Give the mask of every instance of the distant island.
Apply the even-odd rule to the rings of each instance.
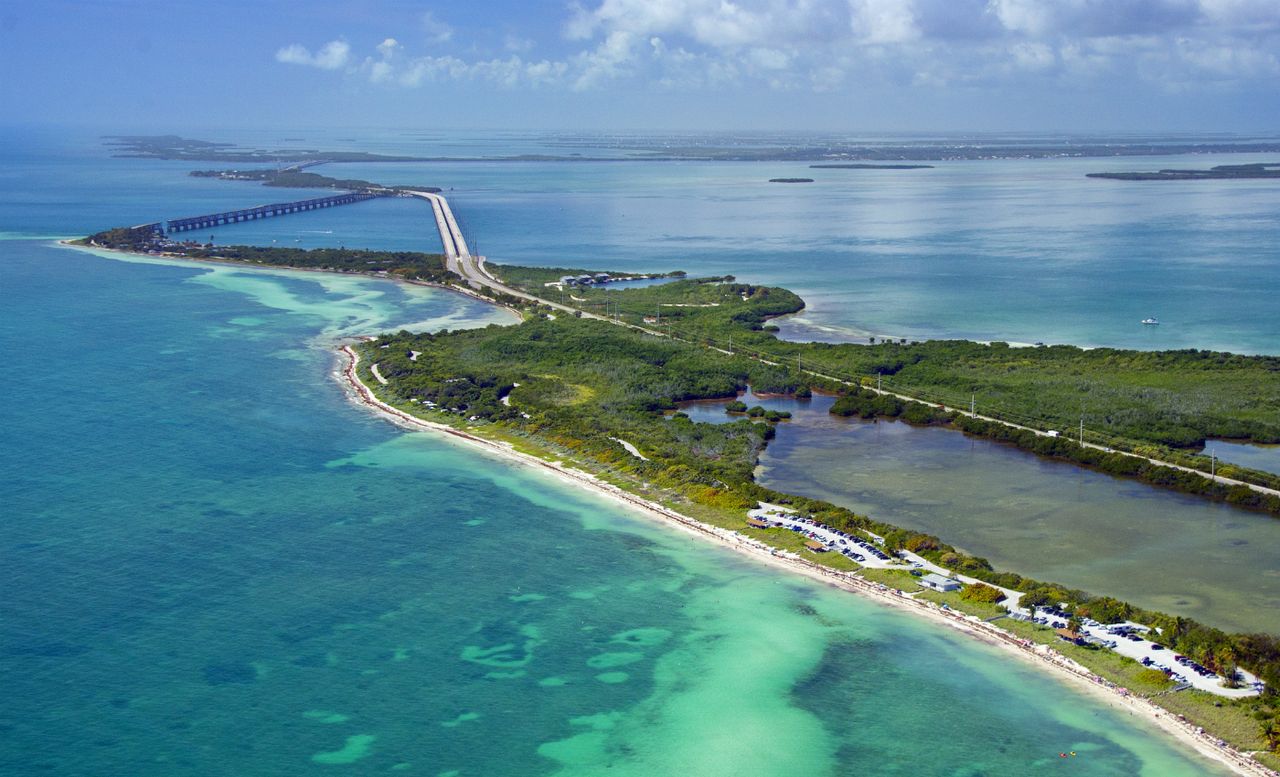
[[[321,160],[308,163],[303,163],[280,169],[220,170],[197,170],[188,174],[194,177],[215,178],[220,180],[239,181],[261,181],[265,186],[285,188],[327,188],[357,191],[367,191],[378,190],[385,192],[397,192],[409,190],[437,193],[441,191],[440,187],[420,186],[388,186],[361,179],[341,179],[303,171],[305,167],[321,164]]]
[[[771,183],[810,183],[814,182],[814,179],[810,178],[773,178],[768,180]]]
[[[1112,172],[1090,173],[1086,177],[1133,181],[1206,180],[1241,179],[1269,179],[1280,178],[1280,163],[1253,163],[1249,164],[1215,166],[1206,170],[1180,169],[1164,169],[1152,172]]]
[[[911,143],[835,142],[802,146],[744,147],[729,145],[673,145],[640,139],[633,143],[615,144],[591,138],[547,143],[547,145],[595,150],[608,147],[616,153],[610,155],[590,154],[567,150],[564,154],[532,154],[481,156],[413,156],[312,149],[254,149],[230,143],[190,139],[175,135],[114,135],[103,138],[119,157],[235,163],[252,162],[558,162],[787,161],[819,163],[832,166],[882,161],[890,169],[905,169],[905,163],[926,161],[1147,156],[1214,153],[1280,153],[1280,142],[1265,140],[1245,142],[1119,142],[1095,141],[1076,143]]]
[[[933,169],[934,165],[920,164],[881,164],[859,163],[843,163],[839,164],[815,164],[808,166],[812,169],[857,169],[890,170],[929,169]]]
[[[116,157],[170,160],[209,161],[234,163],[247,162],[382,162],[425,161],[418,157],[385,155],[366,152],[334,151],[323,151],[312,149],[245,149],[234,144],[190,139],[175,135],[148,136],[144,135],[104,136],[105,144],[117,149]]]

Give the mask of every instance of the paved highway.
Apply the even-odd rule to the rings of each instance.
[[[428,200],[432,205],[446,260],[446,268],[460,276],[474,289],[489,288],[512,296],[546,305],[570,315],[581,312],[575,308],[540,298],[505,284],[487,271],[484,258],[471,254],[447,200],[439,194],[410,190],[411,195]],[[583,311],[581,317],[609,320],[605,317]]]

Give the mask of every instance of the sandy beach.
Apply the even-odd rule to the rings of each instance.
[[[737,532],[706,524],[603,481],[589,473],[558,462],[552,462],[515,450],[512,446],[405,413],[379,400],[357,376],[358,355],[350,346],[340,348],[343,363],[337,375],[350,399],[397,425],[410,430],[439,432],[512,461],[550,473],[565,483],[603,495],[636,512],[702,538],[711,540],[779,569],[803,575],[947,626],[995,647],[1020,660],[1049,671],[1110,706],[1146,721],[1207,757],[1225,765],[1237,774],[1261,777],[1280,777],[1277,773],[1207,733],[1194,724],[1098,676],[1049,647],[1031,643],[978,618],[942,608],[930,602],[914,599],[899,591],[783,553]]]
[[[98,251],[165,261],[177,264],[188,263],[195,265],[210,264],[234,268],[246,271],[318,273],[330,275],[345,275],[439,289],[459,294],[509,311],[519,320],[523,317],[519,310],[464,287],[370,272],[345,272],[338,270],[280,265],[255,264],[243,261],[220,258],[197,258],[176,254],[147,254],[100,246],[79,244],[70,239],[57,239],[56,244],[60,247],[91,252]]]

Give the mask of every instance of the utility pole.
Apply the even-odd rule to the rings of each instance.
[[[881,394],[881,378],[882,376],[880,372],[877,372],[877,392]]]
[[[971,394],[971,402],[970,413],[971,417],[976,417],[976,392]]]
[[[1216,453],[1213,451],[1211,451],[1211,482],[1216,482]]]
[[[1079,430],[1079,443],[1082,448],[1084,444],[1083,435],[1084,430],[1083,421],[1083,416],[1081,416]]]

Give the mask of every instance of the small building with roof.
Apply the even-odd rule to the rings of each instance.
[[[805,547],[809,550],[815,552],[825,552],[829,549],[824,544],[816,540],[809,540],[805,542]]]
[[[944,592],[959,591],[962,587],[962,583],[956,579],[947,577],[934,573],[930,573],[916,581],[921,585],[930,589]]]
[[[1082,634],[1074,630],[1067,628],[1058,628],[1054,631],[1059,637],[1065,641],[1071,642],[1077,644],[1084,644],[1085,640]]]

